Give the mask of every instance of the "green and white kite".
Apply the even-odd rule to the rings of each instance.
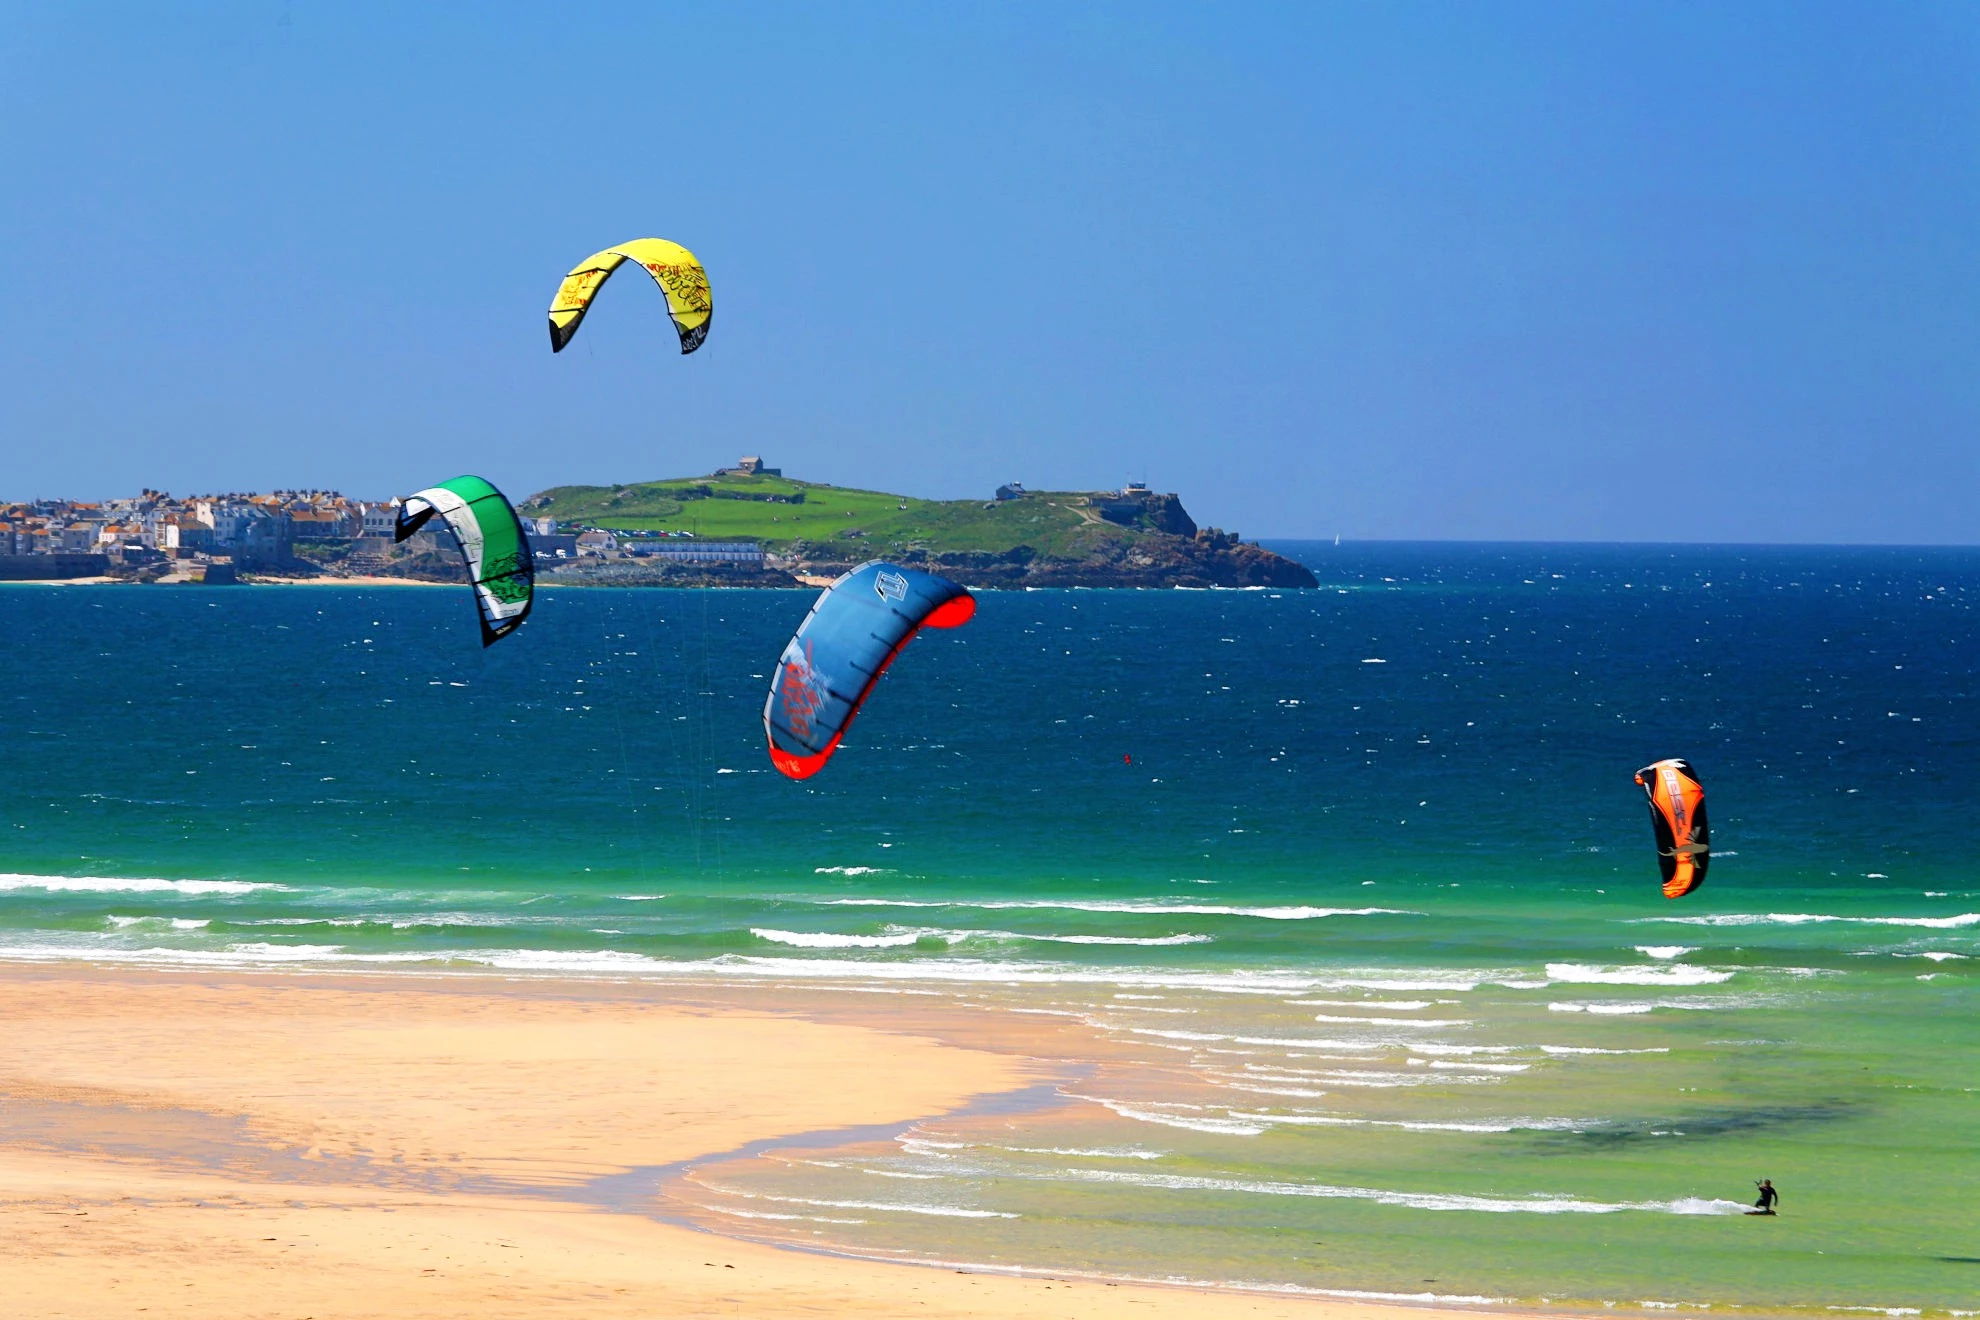
[[[479,476],[461,476],[409,496],[399,508],[394,539],[401,543],[421,529],[437,512],[457,539],[472,579],[479,609],[483,643],[486,647],[517,629],[529,615],[533,602],[534,564],[526,535],[512,506],[497,488]]]

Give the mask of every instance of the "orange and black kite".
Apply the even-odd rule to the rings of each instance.
[[[1636,772],[1635,780],[1646,792],[1663,880],[1664,897],[1674,899],[1688,895],[1703,883],[1709,862],[1709,832],[1703,789],[1694,770],[1684,759],[1672,758],[1657,762]]]

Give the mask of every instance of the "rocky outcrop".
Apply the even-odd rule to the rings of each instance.
[[[1157,493],[1137,490],[1113,495],[1091,497],[1090,506],[1103,518],[1118,525],[1191,538],[1197,534],[1197,525],[1184,508],[1178,495],[1171,493]]]
[[[897,562],[923,567],[974,588],[1079,587],[1225,587],[1312,588],[1319,584],[1306,567],[1260,546],[1240,541],[1235,536],[1212,529],[1187,537],[1158,533],[1145,534],[1130,541],[1104,541],[1079,558],[1040,556],[1028,546],[1001,553],[973,552],[926,553],[914,550],[894,557]],[[800,566],[807,575],[830,576],[852,568],[852,561],[805,559]]]

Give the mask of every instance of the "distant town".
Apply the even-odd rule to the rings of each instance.
[[[243,573],[266,577],[459,576],[445,531],[424,530],[401,545],[394,540],[399,500],[357,500],[327,489],[179,496],[147,489],[134,496],[95,502],[54,499],[0,505],[0,580],[103,578],[137,581],[229,582]],[[545,561],[644,559],[762,569],[766,555],[758,544],[701,541],[688,531],[609,531],[592,527],[561,528],[552,517],[523,518],[533,554]]]

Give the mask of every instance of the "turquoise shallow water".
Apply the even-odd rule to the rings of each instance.
[[[759,717],[768,671],[809,593],[551,590],[521,635],[482,653],[465,596],[446,589],[0,588],[0,957],[183,965],[507,971],[912,992],[955,1005],[1059,1015],[1105,1041],[1094,1062],[1047,1061],[1059,1105],[936,1122],[871,1146],[703,1168],[668,1189],[675,1203],[728,1230],[885,1255],[1388,1294],[1782,1309],[1980,1306],[1980,1247],[1970,1209],[1980,1125],[1973,966],[1980,939],[1972,812],[1980,554],[1962,551],[1298,545],[1322,592],[990,592],[968,628],[915,643],[821,777],[797,786],[768,769]],[[1661,900],[1634,768],[1668,754],[1689,757],[1709,788],[1716,854],[1708,885],[1681,904]],[[1736,1216],[1760,1175],[1782,1185],[1786,1213],[1774,1222]]]

